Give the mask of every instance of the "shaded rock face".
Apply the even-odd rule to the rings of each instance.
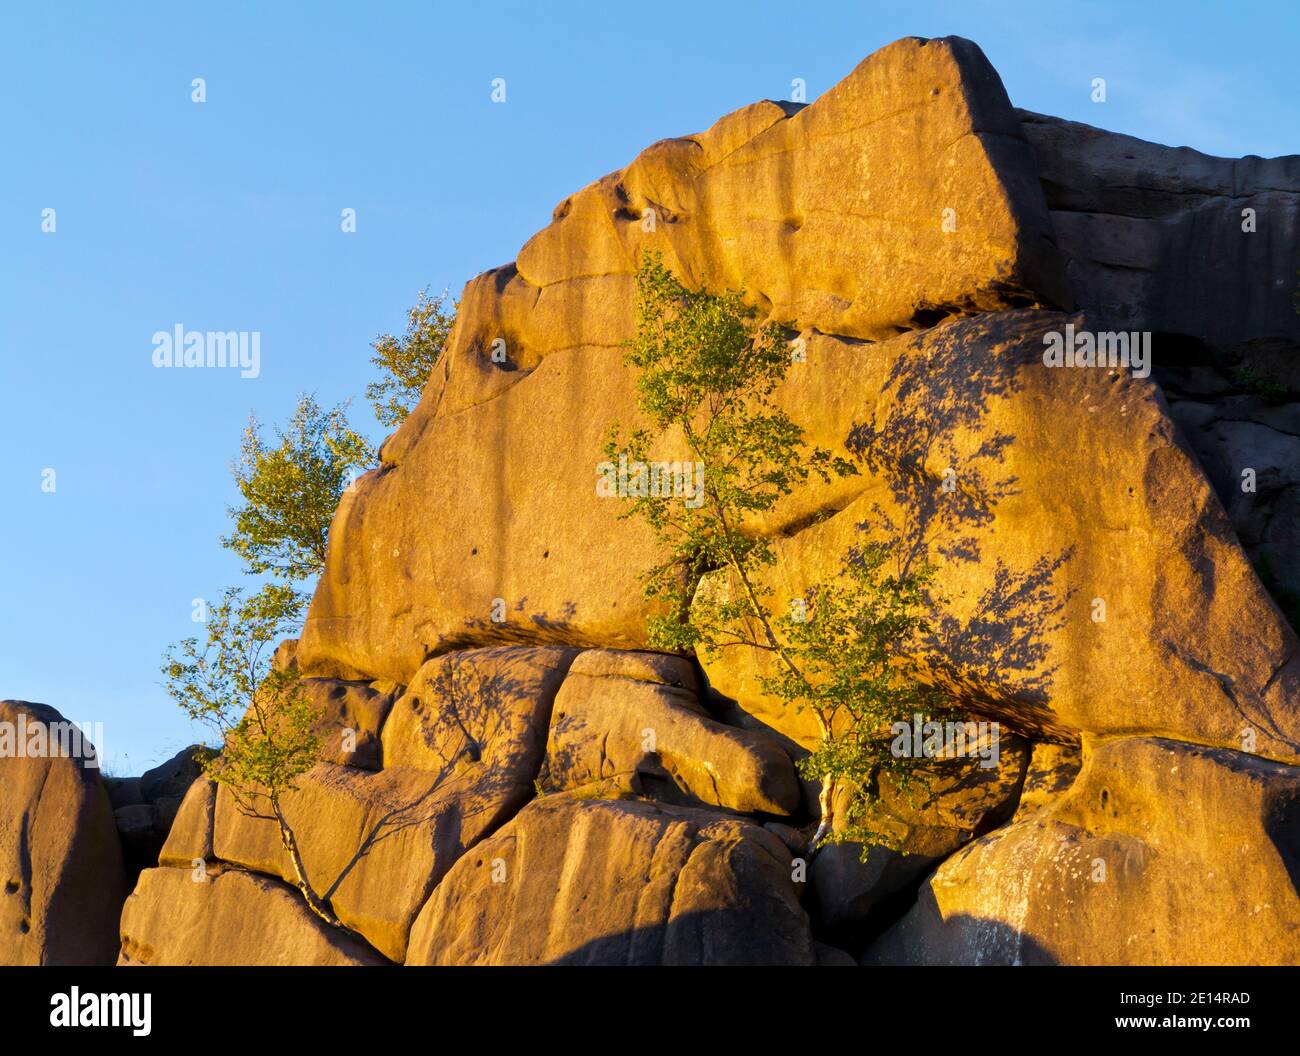
[[[531,803],[504,830],[458,862],[426,905],[413,930],[406,963],[430,965],[511,964],[738,965],[815,963],[816,956],[806,917],[795,894],[789,852],[777,838],[751,823],[706,812],[637,802],[581,801],[568,796],[549,796]]]
[[[1205,468],[1249,557],[1296,627],[1300,625],[1300,561],[1295,560],[1300,498],[1295,400],[1300,399],[1300,253],[1300,157],[1224,159],[1186,148],[1170,148],[1056,118],[1019,110],[1023,131],[1033,148],[1059,246],[1078,305],[1116,329],[1153,331],[1157,377],[1169,400],[1172,413]],[[1253,469],[1258,487],[1243,491],[1242,473]]]
[[[114,819],[122,846],[129,881],[132,886],[142,870],[158,865],[160,852],[168,836],[185,794],[202,772],[201,760],[215,754],[212,749],[196,744],[183,749],[167,761],[137,777],[103,779],[114,810]]]
[[[1239,539],[1255,569],[1294,628],[1300,629],[1300,490],[1300,402],[1283,404],[1251,394],[1239,394],[1227,388],[1220,396],[1204,393],[1170,402],[1171,413],[1183,431],[1222,500]]]
[[[1278,765],[1245,754],[1159,739],[1125,738],[1086,746],[1084,767],[1067,793],[974,842],[943,863],[925,885],[916,906],[866,954],[867,964],[1300,964],[1300,855],[1300,768]]]
[[[1032,148],[1071,288],[1079,305],[1108,319],[1118,329],[1155,331],[1192,337],[1234,358],[1249,354],[1250,347],[1281,341],[1300,348],[1300,316],[1293,308],[1300,231],[1300,157],[1224,159],[1209,156],[1185,147],[1171,148],[1053,117],[1019,110],[1022,131]]]
[[[21,730],[29,734],[39,726],[47,746],[57,740],[66,721],[53,707],[20,701],[0,701],[0,738],[10,737],[0,757],[0,910],[0,965],[89,965],[114,963],[118,915],[127,892],[123,860],[109,797],[95,766],[86,766],[87,755],[19,755],[14,738]]]
[[[214,754],[202,745],[195,744],[183,749],[170,759],[143,774],[139,779],[140,793],[144,801],[150,803],[183,796],[191,785],[202,774],[202,760]]]

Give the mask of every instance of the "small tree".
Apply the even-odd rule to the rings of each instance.
[[[377,418],[382,425],[392,428],[401,424],[418,402],[425,386],[447,343],[458,306],[445,291],[437,297],[429,297],[427,288],[419,293],[416,305],[409,310],[406,333],[402,336],[382,335],[373,343],[375,354],[370,361],[383,372],[380,380],[367,385],[366,398],[372,402]]]
[[[611,428],[605,447],[606,457],[645,462],[654,439],[676,436],[704,467],[704,497],[697,509],[661,495],[632,496],[624,516],[644,518],[661,544],[663,559],[643,575],[646,596],[661,606],[648,620],[648,636],[655,647],[712,654],[723,648],[748,647],[770,654],[779,673],[764,679],[764,688],[795,709],[812,711],[820,729],[821,746],[800,764],[806,776],[821,780],[822,819],[812,842],[814,850],[830,831],[835,784],[841,778],[852,778],[860,793],[852,816],[862,819],[872,798],[872,778],[881,765],[901,771],[908,763],[892,760],[878,727],[907,707],[938,704],[938,695],[917,683],[912,670],[898,660],[908,639],[925,627],[921,612],[928,570],[890,576],[884,570],[889,548],[864,549],[849,554],[839,576],[808,591],[801,616],[774,617],[761,573],[777,562],[772,542],[752,522],[815,475],[824,482],[858,472],[851,461],[806,444],[802,428],[774,404],[771,396],[788,371],[792,353],[781,329],[771,323],[758,326],[738,291],[714,295],[686,290],[654,253],[647,253],[638,272],[638,330],[625,359],[638,370],[638,406],[652,425],[622,438],[618,427]],[[731,590],[705,576],[716,572],[730,576]],[[837,838],[851,838],[852,827]]]
[[[800,709],[807,708],[825,717],[829,731],[816,750],[799,764],[807,777],[822,779],[824,790],[846,780],[860,791],[851,799],[835,839],[891,844],[895,837],[875,827],[870,814],[881,778],[887,775],[901,791],[909,791],[920,761],[891,752],[894,723],[911,724],[914,715],[935,716],[950,710],[947,694],[920,681],[917,663],[908,648],[930,629],[925,616],[934,570],[926,563],[903,572],[893,546],[872,542],[849,550],[838,573],[808,588],[795,610],[777,620],[777,633],[793,663],[760,680],[765,691]],[[813,846],[827,834],[832,818],[824,812]]]
[[[166,652],[162,669],[168,692],[193,720],[209,726],[223,746],[220,755],[199,760],[209,778],[227,787],[245,815],[274,820],[295,874],[296,884],[312,912],[333,926],[342,926],[326,899],[319,896],[308,876],[295,835],[282,810],[283,798],[297,788],[297,779],[317,762],[322,744],[312,728],[321,715],[303,693],[296,666],[274,669],[271,663],[272,644],[296,626],[305,597],[284,585],[269,585],[244,600],[238,588],[227,589],[221,602],[210,609],[205,640],[186,639]]]
[[[234,532],[221,543],[243,558],[252,574],[270,573],[292,581],[305,579],[319,573],[324,567],[330,524],[344,490],[354,481],[358,471],[374,463],[375,454],[367,441],[348,427],[345,404],[324,411],[311,395],[302,395],[287,430],[278,432],[274,445],[263,440],[257,419],[251,415],[233,471],[244,505],[228,510],[234,521]]]

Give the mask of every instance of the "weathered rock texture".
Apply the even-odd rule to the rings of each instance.
[[[1300,156],[1230,159],[1212,157],[1186,147],[1171,148],[1054,117],[1019,111],[1022,129],[1036,157],[1057,243],[1065,260],[1070,286],[1079,305],[1101,314],[1118,329],[1155,331],[1199,339],[1227,354],[1242,356],[1253,345],[1300,341],[1300,315],[1293,309],[1300,228]]]
[[[1259,574],[1294,627],[1300,629],[1300,527],[1300,402],[1283,403],[1239,390],[1223,382],[1218,396],[1201,390],[1170,402],[1170,409],[1223,501],[1237,536]]]
[[[47,745],[58,741],[65,720],[53,707],[20,701],[0,701],[0,724],[8,728],[9,740],[0,759],[0,924],[0,964],[79,965],[112,964],[115,954],[118,915],[126,894],[126,875],[109,797],[96,767],[86,765],[94,746],[80,756],[20,757],[16,743],[19,733],[30,748],[32,730],[40,725]]]
[[[325,761],[377,771],[383,764],[379,732],[401,688],[395,684],[356,682],[318,678],[305,678],[301,683],[305,694],[320,714],[315,731],[323,740],[321,756]]]
[[[539,768],[552,699],[572,655],[568,650],[504,648],[470,652],[429,661],[394,706],[382,733],[388,767],[375,774],[323,761],[301,779],[299,790],[285,800],[284,813],[299,839],[308,875],[321,892],[329,891],[333,908],[342,921],[395,961],[403,958],[410,925],[436,883],[464,850],[505,822],[528,798]],[[273,818],[245,814],[227,788],[218,788],[213,847],[216,858],[293,881],[294,873]]]
[[[821,849],[809,864],[809,882],[816,901],[815,915],[825,931],[845,940],[862,938],[881,918],[881,914],[959,847],[1008,820],[1021,796],[1030,754],[1024,739],[1002,732],[987,767],[978,756],[937,761],[927,779],[915,781],[913,790],[904,793],[887,775],[879,780],[879,799],[866,820],[873,830],[892,837],[893,844],[850,842],[833,843]],[[834,801],[834,832],[844,833],[849,799],[857,790],[841,783]]]

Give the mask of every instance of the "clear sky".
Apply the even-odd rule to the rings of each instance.
[[[420,287],[458,289],[474,273],[509,261],[565,195],[628,162],[655,139],[701,131],[723,114],[761,98],[789,98],[793,78],[803,78],[810,102],[873,50],[901,36],[965,35],[983,46],[1016,105],[1220,155],[1300,153],[1300,7],[1297,3],[883,3],[547,2],[255,4],[6,3],[0,53],[0,399],[0,696],[45,701],[75,721],[104,723],[104,760],[117,773],[138,773],[196,738],[160,685],[159,661],[166,644],[196,632],[191,602],[241,582],[238,562],[218,545],[234,495],[229,469],[247,413],[282,422],[303,390],[330,404],[354,396],[354,420],[380,438],[361,393],[370,377],[369,344],[378,333],[400,329]],[[261,375],[152,368],[152,334],[176,327],[261,332]],[[1090,101],[1092,78],[1107,79],[1107,102]],[[340,231],[342,209],[356,209],[357,232]],[[491,80],[506,79],[506,103],[491,102]],[[191,102],[193,78],[206,79],[206,103]],[[44,209],[55,209],[55,232],[42,232]],[[45,469],[55,470],[55,491],[42,490]]]

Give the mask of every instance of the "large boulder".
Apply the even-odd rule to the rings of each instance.
[[[595,782],[662,778],[686,800],[743,812],[793,813],[800,804],[800,788],[792,761],[777,742],[758,733],[727,726],[711,718],[690,689],[666,683],[649,671],[648,654],[592,650],[579,655],[556,698],[548,742],[545,769],[547,783],[554,789],[572,789]],[[677,681],[695,680],[689,666],[678,660],[685,671]]]
[[[1123,738],[1085,745],[1084,766],[1068,791],[970,844],[942,864],[922,888],[918,904],[868,951],[866,964],[1121,964],[1144,965],[1300,964],[1300,769],[1229,751],[1159,739]]]
[[[21,701],[0,701],[0,880],[0,965],[81,965],[112,964],[116,955],[117,919],[127,892],[123,858],[108,793],[100,778],[95,750],[53,707]],[[42,742],[37,754],[27,754]]]
[[[157,865],[166,866],[192,867],[215,858],[213,842],[216,796],[216,784],[206,778],[200,778],[193,783],[186,793],[159,852]]]
[[[628,166],[564,200],[548,227],[521,249],[517,264],[481,275],[466,287],[450,344],[419,405],[382,451],[383,464],[346,493],[332,525],[330,552],[295,655],[305,674],[407,681],[429,654],[508,639],[642,649],[646,608],[637,574],[655,561],[654,542],[643,525],[618,519],[622,505],[596,495],[594,470],[610,423],[636,424],[632,372],[621,364],[621,345],[635,326],[634,271],[642,249],[658,249],[687,284],[715,289],[744,286],[762,314],[798,329],[871,340],[930,325],[943,316],[1035,304],[1070,304],[1032,154],[995,72],[976,46],[959,38],[905,39],[878,51],[806,109],[762,102],[726,117],[705,134],[655,143]],[[549,425],[565,422],[562,443]]]
[[[494,775],[498,782],[513,782],[512,795],[527,794],[540,766],[553,702],[577,651],[563,648],[500,647],[457,652],[433,658],[424,664],[393,708],[382,734],[385,765],[438,772],[472,773],[478,781]]]
[[[772,589],[775,612],[840,567],[850,548],[869,540],[891,543],[902,561],[928,560],[937,570],[932,633],[917,649],[930,675],[981,711],[1049,739],[1077,739],[1079,734],[1150,734],[1251,751],[1283,761],[1300,761],[1300,645],[1248,562],[1219,502],[1154,383],[1122,368],[1051,368],[1043,360],[1045,334],[1091,329],[1087,317],[1026,310],[944,323],[925,332],[872,346],[854,378],[858,409],[840,427],[864,469],[861,492],[840,512],[775,542],[776,567],[759,579]],[[702,661],[712,685],[764,721],[809,746],[818,738],[812,717],[790,713],[760,689],[772,661],[758,650],[736,646]],[[838,340],[812,335],[807,346],[810,364],[828,343],[839,356]],[[730,590],[726,577],[714,577],[701,589]]]
[[[404,768],[371,773],[321,762],[298,780],[298,790],[286,796],[281,807],[298,843],[307,877],[319,894],[327,894],[337,917],[391,959],[402,960],[410,925],[429,893],[466,846],[472,846],[492,824],[504,820],[498,800],[474,796],[474,790],[464,782]],[[218,785],[212,850],[218,860],[294,882],[294,866],[282,843],[277,822],[264,811],[245,813],[226,786]]]
[[[812,964],[817,960],[806,917],[797,900],[789,850],[774,836],[752,823],[700,810],[629,801],[582,800],[558,794],[534,801],[497,835],[462,858],[437,888],[413,928],[406,963],[426,965],[517,964],[669,965]]]
[[[195,744],[182,749],[169,759],[144,773],[139,780],[140,794],[145,802],[153,803],[159,799],[184,795],[190,786],[202,774],[202,762],[216,754],[213,750],[202,745]]]
[[[362,942],[320,920],[309,911],[300,893],[283,883],[235,869],[212,873],[197,873],[175,867],[145,870],[122,911],[119,965],[320,966],[362,966],[388,963]]]

